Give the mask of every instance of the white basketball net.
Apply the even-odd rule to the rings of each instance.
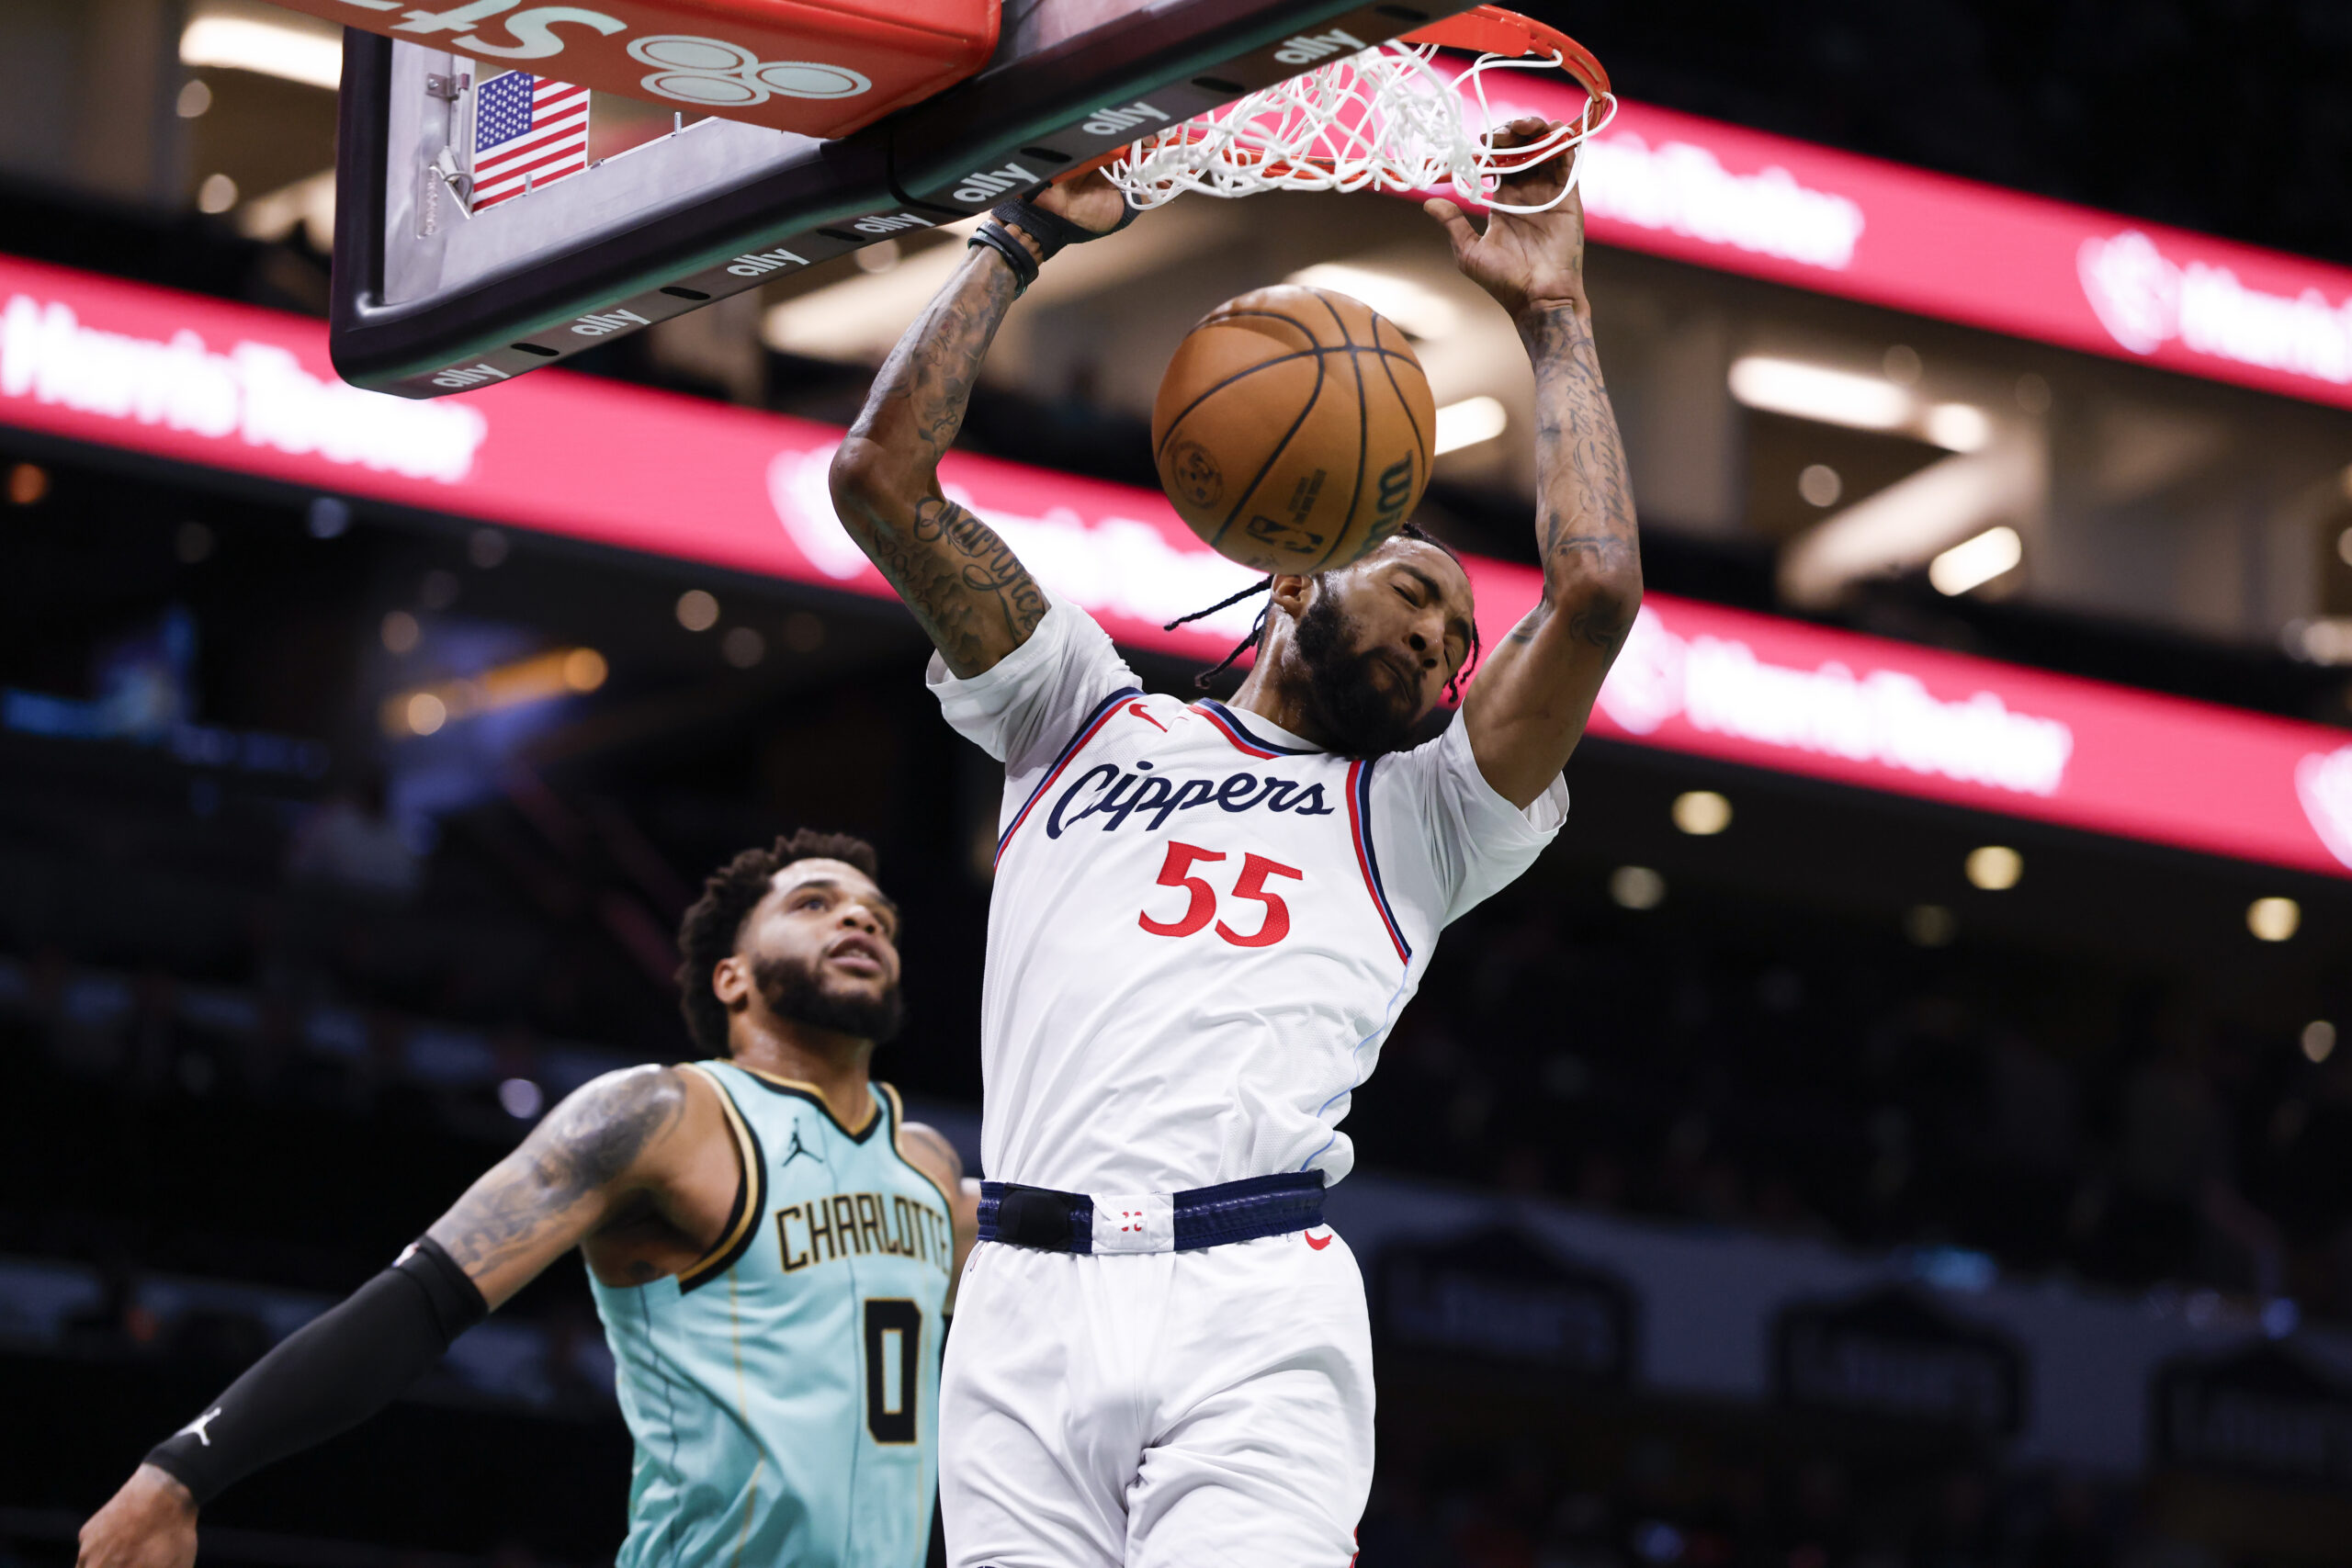
[[[1493,122],[1484,80],[1490,71],[1560,69],[1562,55],[1508,57],[1487,53],[1454,75],[1437,64],[1438,45],[1388,42],[1317,68],[1136,142],[1105,167],[1106,175],[1137,209],[1149,209],[1189,191],[1229,198],[1272,190],[1353,192],[1369,188],[1399,193],[1450,188],[1466,203],[1512,214],[1543,211],[1557,205],[1577,184],[1574,161],[1560,192],[1541,204],[1517,205],[1494,198],[1498,183],[1558,156],[1605,127],[1616,110],[1613,95],[1588,100],[1582,114],[1531,144],[1498,150],[1487,145],[1487,131]]]

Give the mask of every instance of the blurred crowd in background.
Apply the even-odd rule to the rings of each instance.
[[[1668,1563],[1713,1568],[2210,1568],[2218,1560],[2151,1531],[2132,1490],[2075,1474],[2009,1478],[1969,1462],[1857,1466],[1839,1457],[1758,1448],[1724,1457],[1655,1437],[1635,1443],[1614,1468],[1557,1464],[1533,1452],[1470,1449],[1383,1458],[1383,1481],[1361,1532],[1364,1561],[1403,1568],[1637,1568]]]
[[[1573,929],[1551,900],[1505,896],[1455,929],[1353,1119],[1365,1158],[1430,1175],[1555,1194],[1594,1208],[1875,1247],[1950,1243],[1984,1251],[2005,1269],[2139,1290],[2169,1280],[2265,1297],[2290,1294],[2311,1309],[2352,1317],[2352,1064],[2324,1024],[2285,1036],[2213,1010],[2178,979],[2017,951],[1940,954],[1836,930],[1651,929],[1622,919],[1604,931]]]

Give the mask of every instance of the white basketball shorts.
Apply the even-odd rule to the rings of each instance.
[[[1184,1252],[1082,1256],[985,1242],[975,1247],[960,1284],[942,1381],[940,1496],[951,1568],[1347,1568],[1370,1483],[1374,1456],[1374,1393],[1364,1284],[1351,1252],[1332,1230],[1315,1229]]]

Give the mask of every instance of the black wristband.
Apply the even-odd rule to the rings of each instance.
[[[344,1430],[377,1411],[440,1359],[455,1337],[488,1314],[488,1306],[479,1289],[436,1243],[424,1237],[356,1292],[275,1347],[193,1421],[149,1452],[145,1461],[181,1481],[199,1507],[246,1473]]]
[[[999,224],[989,222],[975,232],[967,243],[967,248],[983,246],[998,252],[1006,261],[1015,276],[1017,292],[1023,292],[1038,275],[1040,265],[1021,240]]]
[[[1120,220],[1112,229],[1099,231],[1082,227],[1024,199],[1015,198],[1001,202],[989,213],[990,220],[974,234],[967,246],[986,245],[1004,255],[1014,272],[1019,288],[1023,291],[1037,276],[1042,260],[1049,260],[1069,244],[1089,243],[1120,231],[1133,222],[1139,209],[1124,204]],[[1035,243],[1040,254],[1035,254],[1010,229],[1016,228]]]

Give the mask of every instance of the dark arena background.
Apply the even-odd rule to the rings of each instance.
[[[2352,11],[2284,0],[1921,0],[1711,7],[1589,0],[1537,7],[1605,60],[1628,107],[1589,167],[1597,331],[1633,463],[1651,600],[1570,777],[1569,825],[1529,876],[1453,929],[1349,1120],[1360,1163],[1330,1210],[1367,1269],[1381,1377],[1378,1480],[1361,1532],[1363,1568],[2205,1568],[2352,1562]],[[977,1012],[999,773],[942,723],[921,679],[929,645],[822,513],[822,463],[892,341],[965,248],[960,229],[920,230],[775,279],[511,385],[426,403],[361,398],[325,369],[339,46],[334,27],[252,0],[11,0],[0,8],[0,1565],[68,1564],[75,1531],[153,1444],[274,1342],[372,1275],[564,1093],[608,1066],[683,1057],[672,936],[703,875],[733,852],[804,823],[870,836],[905,914],[911,1025],[876,1066],[978,1167]],[[1408,200],[1277,195],[1180,203],[1047,273],[1010,322],[956,459],[976,508],[1129,631],[1220,596],[1153,556],[1149,396],[1176,338],[1220,299],[1291,276],[1359,294],[1412,333],[1444,412],[1424,524],[1521,594],[1532,576],[1531,391],[1510,335]],[[630,1452],[582,1275],[555,1267],[382,1416],[237,1487],[204,1514],[206,1562],[336,1568],[606,1563],[621,1537]],[[1154,689],[1182,690],[1225,640],[1134,636],[1129,657]],[[595,158],[675,130],[668,111],[598,96]]]

